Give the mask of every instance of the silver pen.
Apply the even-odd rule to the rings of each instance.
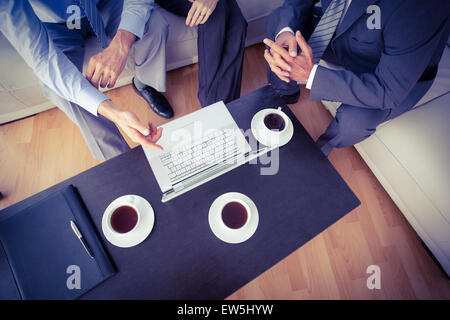
[[[72,229],[80,241],[86,251],[91,258],[94,258],[93,255],[88,247],[86,242],[85,242],[81,233],[73,220],[71,220],[70,223]]]

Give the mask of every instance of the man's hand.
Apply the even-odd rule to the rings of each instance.
[[[186,25],[192,27],[197,26],[200,24],[204,24],[208,19],[215,9],[217,4],[219,0],[189,0],[192,4],[191,8],[188,13],[186,20]]]
[[[293,57],[283,48],[274,42],[268,39],[264,39],[265,44],[270,47],[270,53],[267,49],[264,55],[272,71],[282,80],[288,82],[292,80],[299,82],[307,82],[312,69],[314,65],[314,60],[311,48],[309,46],[299,31],[296,32],[296,40],[301,50],[301,54]]]
[[[158,150],[163,150],[162,146],[155,144],[160,138],[162,134],[162,128],[156,128],[151,122],[147,126],[142,123],[134,113],[123,110],[117,106],[110,100],[106,100],[99,105],[98,113],[104,116],[119,126],[131,140],[142,145],[142,146]]]
[[[281,33],[280,33],[277,38],[276,37],[275,43],[284,48],[288,50],[290,55],[293,57],[297,57],[297,41],[295,35],[290,31],[285,31]]]
[[[116,34],[108,47],[101,52],[90,59],[86,73],[86,77],[94,87],[98,88],[99,84],[103,89],[107,86],[110,88],[114,87],[117,79],[126,65],[127,57],[136,38],[134,34],[124,30],[118,30]]]

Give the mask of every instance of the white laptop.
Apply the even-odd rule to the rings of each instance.
[[[246,162],[251,153],[251,148],[223,102],[219,102],[162,125],[163,133],[161,138],[158,142],[164,149],[163,151],[144,148],[145,154],[149,162],[163,195],[162,203],[172,199]]]

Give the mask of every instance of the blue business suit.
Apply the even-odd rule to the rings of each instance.
[[[450,32],[450,1],[446,0],[378,0],[353,0],[349,8],[322,58],[326,61],[344,67],[342,71],[332,70],[319,66],[314,78],[310,94],[311,100],[326,100],[342,102],[335,118],[326,131],[318,140],[318,144],[326,155],[335,147],[345,147],[361,141],[373,134],[378,124],[395,117],[411,109],[429,89],[436,75],[437,67]],[[293,30],[301,30],[307,39],[312,32],[314,0],[287,0],[283,6],[275,11],[268,20],[268,35],[273,38],[282,28],[289,26]],[[371,29],[367,28],[367,21],[372,13],[365,13],[369,5],[378,5],[381,13],[381,29]],[[269,80],[278,92],[285,95],[295,94],[299,87],[292,82],[287,84],[277,80],[270,73]],[[322,0],[323,12],[332,0]]]

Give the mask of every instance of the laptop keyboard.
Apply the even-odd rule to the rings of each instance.
[[[175,149],[160,156],[161,163],[169,170],[169,177],[172,183],[182,180],[230,158],[238,153],[239,149],[235,136],[231,130],[219,130],[210,135],[205,136],[201,139],[190,144],[186,145],[179,149]]]

